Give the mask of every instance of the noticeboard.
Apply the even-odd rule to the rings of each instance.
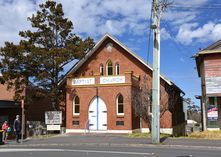
[[[58,124],[62,124],[62,112],[60,111],[46,111],[45,114],[45,124],[50,125]]]

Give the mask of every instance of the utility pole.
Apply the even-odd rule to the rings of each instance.
[[[23,144],[24,137],[25,127],[25,120],[24,107],[24,100],[21,100],[22,116],[22,122],[21,127],[22,125],[21,130],[21,144]]]
[[[152,19],[153,23],[152,23],[151,27],[153,30],[153,40],[154,44],[153,49],[153,67],[152,94],[152,125],[151,129],[152,133],[152,143],[155,144],[160,143],[160,27],[159,29],[160,21],[158,14],[159,16],[158,0],[153,0],[153,14]]]
[[[160,143],[160,20],[163,12],[165,12],[167,8],[172,3],[168,1],[170,0],[160,0],[158,3],[158,0],[153,0],[152,9],[152,21],[151,27],[153,30],[153,44],[154,42],[153,49],[153,70],[152,89],[152,135],[152,143],[155,144]]]

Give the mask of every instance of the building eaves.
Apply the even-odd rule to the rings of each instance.
[[[215,49],[220,46],[221,46],[221,40],[219,40],[214,43],[203,49],[202,51],[207,50],[211,50]]]
[[[91,51],[90,51],[80,60],[70,69],[59,83],[59,86],[63,84],[65,81],[68,75],[73,73],[75,72],[88,60],[106,39],[109,38],[115,42],[119,45],[130,54],[138,60],[149,69],[152,71],[153,71],[153,68],[141,58],[137,55],[134,52],[124,45],[118,40],[109,34],[105,34],[97,43]],[[165,75],[160,74],[160,77],[166,82],[170,85],[174,85],[175,84],[164,76]]]

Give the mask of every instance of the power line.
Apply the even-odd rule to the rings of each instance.
[[[151,6],[151,12],[149,22],[149,29],[148,42],[148,47],[147,60],[147,64],[149,61],[150,51],[151,37],[151,33],[152,33],[150,25],[151,25],[152,21],[152,16],[153,6]]]
[[[185,5],[187,6],[183,5],[170,5],[171,8],[177,8],[190,9],[221,9],[221,5],[215,6],[204,6],[206,7],[200,6],[191,6]]]

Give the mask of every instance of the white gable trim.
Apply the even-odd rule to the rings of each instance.
[[[124,45],[118,40],[109,34],[105,34],[97,43],[92,50],[85,55],[82,59],[73,66],[65,76],[59,83],[59,85],[63,84],[69,74],[76,72],[90,57],[94,52],[98,49],[105,39],[109,38],[115,42],[119,45],[126,51],[141,62],[143,64],[152,71],[153,71],[152,67],[146,63],[143,59],[138,56],[131,50]],[[161,73],[160,77],[170,85],[174,84],[164,76]]]

